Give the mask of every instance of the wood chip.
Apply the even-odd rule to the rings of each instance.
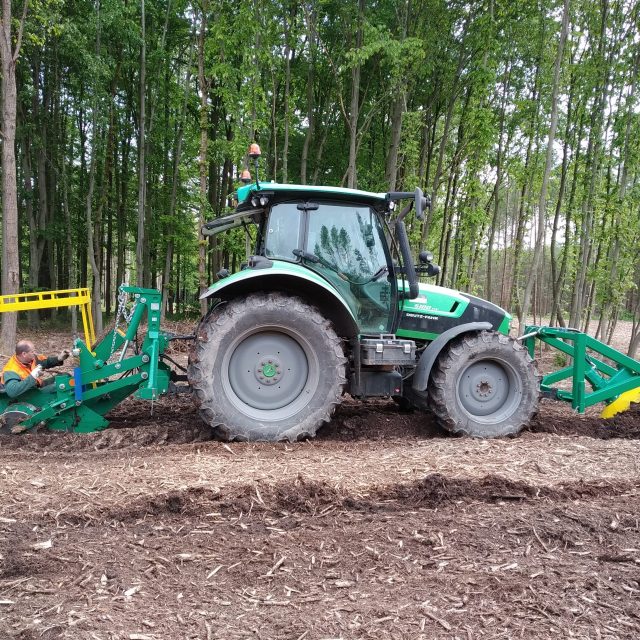
[[[431,619],[442,626],[445,630],[450,631],[452,628],[450,624],[446,620],[439,618],[435,615],[426,609],[423,609],[424,614]]]
[[[48,549],[52,547],[52,541],[50,538],[49,540],[37,543],[31,545],[31,548],[35,550],[44,550]]]
[[[350,580],[336,580],[333,585],[339,588],[347,588],[352,586],[356,583]]]

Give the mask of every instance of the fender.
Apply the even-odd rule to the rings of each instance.
[[[358,335],[358,325],[352,310],[331,284],[312,271],[295,263],[273,260],[271,266],[264,266],[257,268],[248,268],[220,280],[212,285],[201,295],[199,299],[218,298],[227,300],[236,296],[261,291],[280,291],[299,296],[317,307],[325,317],[331,320],[340,335],[350,337]]]
[[[413,378],[412,388],[417,391],[426,391],[431,370],[441,351],[451,340],[461,334],[471,332],[486,330],[491,330],[494,326],[489,322],[473,322],[453,327],[440,335],[432,342],[428,346],[424,351],[416,368]]]

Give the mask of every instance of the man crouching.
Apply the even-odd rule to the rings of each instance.
[[[70,356],[69,350],[63,350],[56,356],[47,357],[36,353],[33,343],[27,340],[23,340],[16,343],[15,355],[10,358],[0,374],[0,381],[4,386],[4,390],[8,397],[13,399],[33,388],[42,388],[52,383],[55,378],[42,379],[43,370],[59,366]]]

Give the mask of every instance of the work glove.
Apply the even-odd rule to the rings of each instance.
[[[33,370],[31,370],[29,375],[33,377],[36,381],[42,374],[42,367],[41,365],[37,365]]]
[[[70,351],[66,349],[63,349],[58,355],[58,360],[62,362],[66,360],[70,355]]]

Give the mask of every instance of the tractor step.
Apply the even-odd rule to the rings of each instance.
[[[357,397],[388,397],[401,396],[403,391],[403,382],[401,374],[396,371],[361,371],[358,385],[358,378],[354,374],[350,381],[350,393]]]

